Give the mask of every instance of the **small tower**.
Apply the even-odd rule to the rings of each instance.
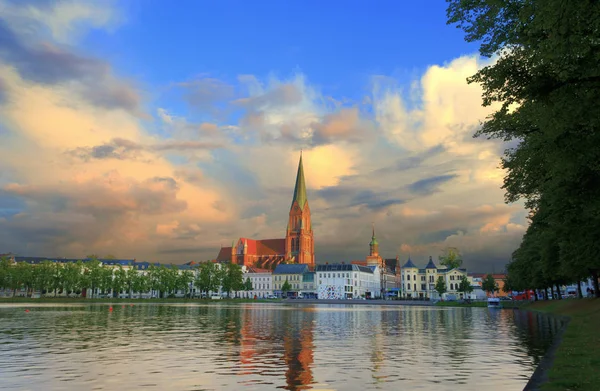
[[[370,256],[375,256],[375,257],[379,255],[378,248],[378,243],[376,239],[375,234],[374,223],[372,223],[372,238],[370,244],[369,242],[370,250]]]
[[[384,261],[379,254],[379,245],[375,235],[374,223],[372,223],[372,238],[369,244],[370,249],[369,254],[366,258],[366,262],[368,266],[379,266],[383,272],[385,269]]]

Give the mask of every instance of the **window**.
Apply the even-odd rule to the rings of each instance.
[[[426,284],[421,284],[421,290],[424,290],[422,291],[426,290]]]
[[[425,276],[421,276],[421,281],[426,281],[426,277]]]
[[[407,280],[411,281],[410,280],[410,275],[407,275]]]
[[[416,285],[415,283],[414,286],[413,285],[415,292],[417,290]]]

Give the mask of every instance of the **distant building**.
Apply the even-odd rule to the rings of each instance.
[[[508,296],[509,294],[503,290],[506,278],[506,274],[500,273],[469,273],[468,276],[472,279],[474,284],[476,284],[481,287],[484,280],[488,274],[492,274],[493,278],[494,278],[499,289],[495,294],[495,296],[504,297]]]
[[[450,269],[437,267],[430,256],[429,261],[425,268],[418,268],[409,257],[407,261],[402,267],[401,273],[402,285],[402,296],[407,298],[436,299],[440,299],[439,293],[435,290],[435,286],[439,277],[443,277],[445,282],[447,291],[442,298],[454,297],[457,298],[465,298],[463,293],[458,291],[462,277],[466,275],[473,287],[473,282],[467,275],[467,270],[463,268],[458,268]],[[468,298],[476,298],[474,294]]]
[[[300,156],[294,192],[286,232],[286,237],[279,239],[266,239],[258,240],[246,238],[240,238],[229,247],[221,247],[216,259],[217,262],[230,262],[246,266],[273,269],[278,265],[283,263],[306,264],[312,269],[315,263],[314,246],[314,239],[311,218],[311,213],[308,202],[306,191],[305,179],[302,161],[302,156]]]
[[[315,278],[316,272],[308,272],[303,274],[302,286],[301,288],[300,295],[304,298],[317,298],[317,286],[315,282]]]
[[[271,296],[273,291],[272,274],[271,270],[242,266],[243,276],[243,281],[245,282],[249,279],[252,285],[252,289],[243,291],[236,292],[236,297],[251,298],[267,298]]]
[[[272,273],[273,277],[273,294],[279,297],[287,296],[288,297],[297,297],[302,290],[304,285],[304,275],[310,272],[308,265],[304,264],[279,264]],[[290,288],[287,292],[283,292],[282,289],[286,280],[290,286]]]
[[[346,299],[367,298],[365,299],[378,298],[381,296],[381,286],[380,271],[378,266],[372,266],[372,267],[354,264],[326,264],[324,265],[317,265],[315,270],[317,283],[318,295],[318,299]]]
[[[377,295],[378,297],[393,296],[397,297],[400,289],[400,279],[401,281],[399,261],[398,258],[392,259],[383,259],[379,253],[379,244],[375,235],[375,228],[373,224],[371,241],[369,244],[369,254],[364,261],[352,261],[351,264],[365,266],[373,268],[373,267],[377,266],[380,279],[380,285],[381,292]]]

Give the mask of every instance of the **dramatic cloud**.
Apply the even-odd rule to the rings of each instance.
[[[502,172],[498,167],[502,143],[470,137],[491,109],[481,107],[481,87],[466,84],[465,78],[486,64],[477,57],[467,56],[429,67],[411,86],[408,95],[390,76],[374,75],[371,95],[358,102],[325,95],[300,72],[287,79],[229,75],[228,82],[213,76],[190,76],[179,82],[144,87],[149,93],[142,93],[136,81],[118,78],[111,65],[76,44],[89,29],[114,29],[122,21],[112,7],[71,2],[0,2],[8,12],[0,15],[0,241],[0,252],[12,251],[20,254],[77,257],[92,252],[147,260],[182,261],[214,258],[221,247],[240,237],[275,238],[284,236],[300,150],[303,158],[315,236],[318,262],[347,261],[366,257],[373,221],[384,257],[410,257],[423,266],[430,254],[435,258],[447,246],[456,246],[463,252],[467,268],[480,271],[500,270],[518,243],[527,225],[521,206],[503,204]],[[159,91],[177,92],[173,100],[159,99],[142,104],[141,96],[156,97]]]
[[[109,142],[101,145],[90,147],[80,147],[68,152],[72,155],[87,161],[91,159],[120,159],[118,160],[133,159],[139,157],[141,152],[185,151],[194,150],[207,150],[220,148],[224,145],[214,143],[198,141],[182,140],[166,140],[153,145],[142,145],[129,140],[119,138],[115,138]]]
[[[54,13],[58,7],[66,13],[53,17],[43,17],[44,13],[38,8],[31,6],[27,7],[27,13],[13,11],[25,9],[0,3],[0,8],[4,7],[5,17],[0,19],[0,60],[13,66],[23,78],[33,82],[52,85],[70,83],[73,87],[74,92],[94,105],[109,109],[122,109],[141,115],[140,105],[141,101],[139,94],[127,83],[122,80],[118,81],[112,76],[110,65],[101,60],[83,55],[75,52],[66,47],[43,40],[34,40],[38,36],[30,34],[25,30],[19,34],[21,26],[14,23],[8,24],[8,20],[15,21],[9,17],[13,13],[18,20],[24,19],[40,23],[47,22],[53,34],[61,35],[66,32],[55,31],[61,23],[69,24],[73,20],[79,20],[76,15],[69,15],[74,6],[75,13],[87,12],[84,5],[60,3],[54,4]],[[92,15],[95,7],[91,7],[85,15]],[[61,18],[71,18],[67,21],[61,22]],[[28,14],[32,14],[33,18],[27,18]]]
[[[409,190],[413,193],[421,196],[428,195],[440,191],[439,187],[457,177],[457,175],[452,174],[448,175],[439,175],[424,179],[419,180],[413,183],[408,186]]]

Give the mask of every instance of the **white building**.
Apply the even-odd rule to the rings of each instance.
[[[465,276],[469,279],[470,284],[475,288],[474,284],[471,278],[467,276],[467,271],[463,268],[456,268],[449,270],[446,268],[438,268],[430,257],[428,263],[425,268],[420,269],[409,258],[402,268],[401,273],[402,284],[401,288],[403,297],[410,298],[419,298],[440,299],[439,295],[435,288],[437,282],[439,277],[443,277],[446,285],[446,292],[443,296],[442,299],[453,298],[463,298],[476,299],[476,293],[467,294],[468,297],[464,297],[464,294],[458,291],[462,277]]]
[[[236,292],[236,297],[249,298],[268,298],[272,296],[273,292],[272,271],[265,269],[261,269],[252,267],[242,266],[243,278],[244,283],[249,279],[252,285],[252,289],[244,291]]]
[[[379,298],[381,294],[381,289],[380,271],[378,266],[364,266],[353,264],[327,264],[323,265],[317,265],[315,271],[315,282],[317,286],[317,294],[319,299],[342,299],[365,298]]]

